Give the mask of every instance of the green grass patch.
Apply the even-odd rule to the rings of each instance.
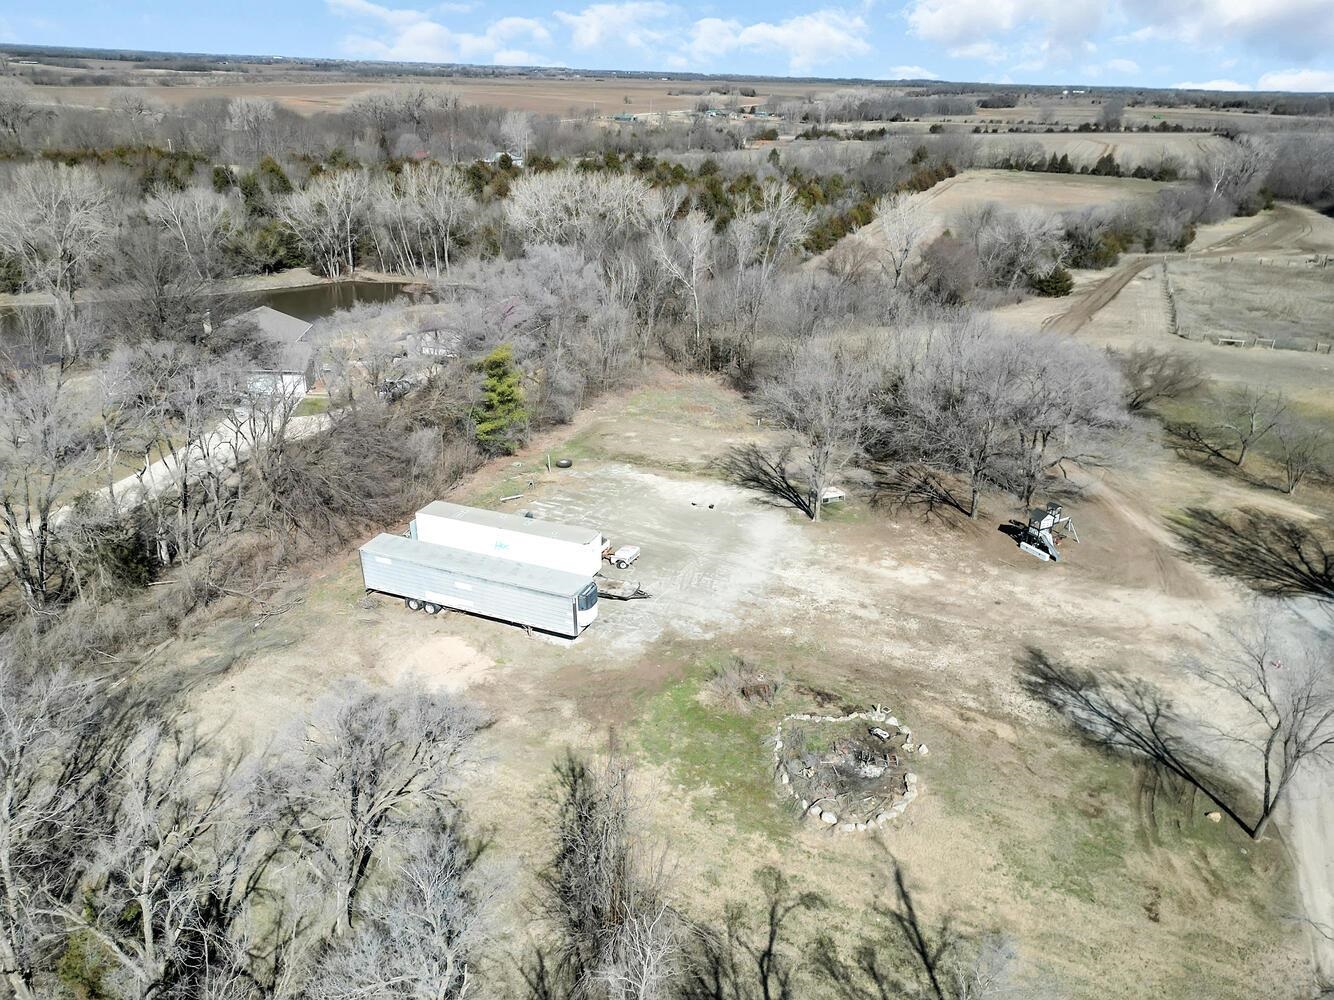
[[[760,832],[775,838],[786,838],[792,831],[792,819],[783,810],[771,779],[772,759],[764,741],[775,721],[773,713],[756,709],[745,715],[702,703],[699,697],[704,681],[697,675],[677,683],[652,699],[633,731],[632,746],[649,761],[666,766],[687,792],[712,792],[695,798],[695,810],[713,822],[728,822],[742,830]]]
[[[299,417],[323,414],[329,410],[330,401],[328,396],[306,396],[293,411],[293,417]]]

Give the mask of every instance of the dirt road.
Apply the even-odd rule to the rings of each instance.
[[[1286,252],[1326,252],[1334,247],[1334,223],[1324,226],[1324,218],[1307,207],[1280,204],[1243,230],[1208,245],[1207,249],[1190,253],[1192,259],[1231,256],[1239,253]],[[1074,303],[1065,313],[1050,317],[1043,324],[1043,329],[1060,334],[1074,334],[1117,296],[1133,278],[1151,265],[1169,257],[1165,254],[1138,257],[1125,262]]]

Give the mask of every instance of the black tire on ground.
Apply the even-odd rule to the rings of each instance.
[[[439,613],[441,609],[439,605],[427,602],[424,606],[425,612],[429,615],[435,615]]]
[[[567,458],[563,458],[558,460],[554,463],[558,468],[567,469],[573,466],[573,461]]]
[[[410,598],[405,599],[405,604],[408,609],[412,611],[418,611],[422,609],[422,604],[421,600]]]
[[[617,560],[616,564],[617,568],[624,570],[628,569],[629,563],[624,560]]]

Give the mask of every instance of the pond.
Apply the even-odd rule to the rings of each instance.
[[[347,281],[289,288],[270,289],[245,294],[245,298],[255,305],[264,305],[307,321],[313,321],[330,315],[336,311],[363,303],[380,303],[392,300],[401,293],[407,282]]]
[[[397,297],[410,282],[404,281],[353,281],[264,289],[241,292],[223,292],[222,296],[233,300],[243,308],[265,305],[298,318],[311,322],[358,304],[387,302]],[[9,342],[16,325],[16,310],[12,308],[0,308],[0,342]],[[20,308],[50,308],[46,306],[25,306]]]

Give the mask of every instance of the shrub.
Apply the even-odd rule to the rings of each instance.
[[[1038,294],[1045,297],[1061,297],[1069,294],[1073,289],[1073,280],[1068,270],[1058,265],[1044,275],[1031,275],[1028,280],[1029,287]]]

